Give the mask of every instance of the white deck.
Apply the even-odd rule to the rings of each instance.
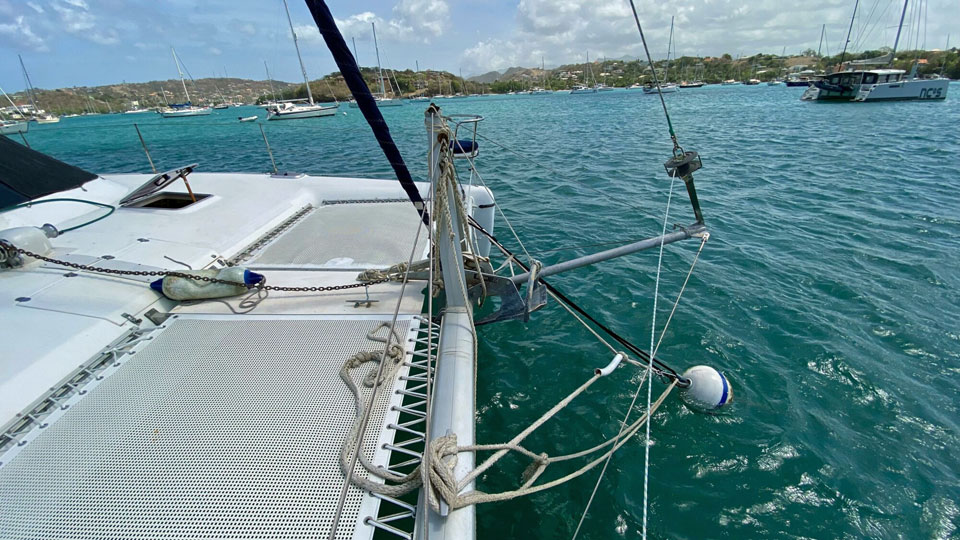
[[[337,375],[345,359],[360,350],[375,350],[381,344],[366,340],[365,334],[390,318],[291,318],[179,316],[171,319],[141,347],[84,389],[88,393],[65,402],[70,407],[15,452],[0,472],[0,538],[24,538],[310,538],[325,537],[331,526],[343,478],[338,461],[343,442],[352,422],[353,400]],[[387,453],[381,445],[392,442],[392,432],[381,427],[397,421],[400,398],[390,387],[378,393],[362,449],[368,458],[386,464]],[[356,488],[350,488],[336,539],[365,538],[371,533],[361,520],[377,513],[377,501]],[[404,316],[397,328],[406,339],[416,327],[416,321]],[[373,365],[351,374],[367,400],[372,389],[362,387],[362,377]],[[356,475],[366,476],[359,466]]]
[[[104,276],[45,264],[0,273],[0,322],[4,329],[4,362],[0,363],[0,423],[5,430],[18,423],[17,413],[29,411],[112,343],[135,330],[154,326],[144,315],[151,310],[177,314],[109,369],[82,394],[69,393],[71,406],[44,419],[46,423],[0,448],[0,538],[179,537],[189,532],[197,537],[324,537],[343,479],[335,460],[342,446],[342,427],[352,421],[352,401],[336,370],[356,351],[382,349],[382,343],[368,341],[365,333],[400,307],[399,327],[407,340],[417,329],[424,283],[411,283],[401,299],[399,282],[370,286],[371,307],[356,307],[352,301],[364,298],[364,288],[324,293],[273,292],[248,315],[234,315],[239,299],[178,305],[146,287],[153,278]],[[51,240],[57,258],[116,268],[163,269],[202,268],[242,255],[274,285],[313,286],[354,283],[359,270],[407,261],[420,220],[396,182],[350,178],[273,178],[267,175],[195,173],[188,177],[194,192],[213,195],[180,210],[122,208],[109,218]],[[97,216],[104,210],[73,203],[52,203],[0,214],[0,229],[51,223],[62,229]],[[152,175],[111,175],[58,195],[114,204]],[[376,514],[377,500],[352,489],[338,537],[368,538],[373,532],[362,518]],[[382,410],[372,417],[366,451],[382,465],[388,457],[382,447],[391,415]],[[303,217],[265,241],[266,235],[309,206]],[[414,257],[420,259],[426,245],[422,237]],[[163,191],[185,192],[182,181]],[[396,399],[392,388],[380,401]]]

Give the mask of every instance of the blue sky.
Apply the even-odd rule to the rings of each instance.
[[[294,82],[300,78],[281,0],[0,0],[0,86],[11,92],[24,87],[15,54],[22,54],[35,86],[47,88],[156,80],[176,77],[169,46],[174,45],[194,77],[229,76],[264,79],[263,60],[268,61],[273,77]],[[347,40],[355,36],[361,64],[373,65],[375,61],[369,22],[376,22],[384,66],[400,68],[434,68],[471,75],[515,65],[534,66],[543,58],[548,66],[590,58],[636,56],[642,52],[627,0],[327,0]],[[675,14],[677,50],[682,54],[779,53],[783,47],[794,53],[819,46],[820,25],[826,23],[829,52],[837,52],[843,43],[854,0],[751,0],[636,0],[653,55],[665,55],[670,17]],[[925,11],[914,11],[920,2],[911,2],[910,17],[920,29],[909,34],[910,43],[943,48],[948,32],[960,43],[960,6],[956,0],[929,0]],[[861,0],[861,14],[855,26],[855,50],[892,44],[902,0]],[[317,77],[336,69],[302,0],[289,0],[310,77]]]

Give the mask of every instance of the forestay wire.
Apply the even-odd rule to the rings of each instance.
[[[646,414],[648,418],[646,426],[643,494],[642,535],[643,540],[647,538],[648,511],[649,501],[648,495],[650,448],[650,426],[649,417],[651,413],[653,364],[649,362],[644,378],[647,385],[647,399]],[[659,344],[656,340],[656,320],[664,243],[663,240],[666,230],[677,170],[673,169],[670,173],[671,179],[663,223],[654,291],[650,341],[650,357],[655,358]],[[667,123],[670,137],[673,144],[673,155],[678,158],[684,156],[671,121],[656,69],[653,63],[634,1],[629,1],[641,39]],[[576,539],[604,475],[612,455],[608,455],[572,538]],[[626,421],[638,397],[644,381],[642,380],[637,388],[622,424],[618,439],[622,436]]]
[[[654,83],[658,91],[658,95],[664,112],[668,127],[669,134],[673,143],[673,152],[675,156],[682,156],[683,152],[678,142],[667,107],[655,66],[654,66],[639,18],[638,13],[633,0],[628,0],[630,4],[637,26],[648,62],[654,79]]]

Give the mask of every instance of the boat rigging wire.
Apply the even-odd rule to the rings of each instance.
[[[563,177],[568,177],[570,173],[566,173],[557,170],[494,140],[478,132],[476,136],[529,162],[553,174]],[[622,198],[615,197],[595,187],[589,185],[582,182],[578,182],[579,185],[597,193],[610,201],[636,211],[645,212],[647,211],[633,204]]]
[[[642,28],[639,18],[638,13],[633,0],[629,0],[632,10],[640,35],[652,74],[665,117],[667,122],[669,134],[674,146],[673,152],[676,157],[683,157],[683,151],[678,142],[669,114],[660,83]]]
[[[652,379],[653,373],[652,364],[648,363],[645,375],[647,386],[647,396],[646,413],[649,419],[646,423],[645,448],[642,538],[646,539],[648,504],[649,457],[650,447],[650,426],[649,417],[651,413],[652,391]],[[654,342],[656,334],[656,319],[664,243],[662,239],[665,234],[676,176],[672,173],[664,217],[653,298],[650,345],[651,357],[655,357],[657,352],[654,348]],[[612,457],[612,453],[607,456],[572,538],[575,540],[588,513]],[[642,381],[637,387],[626,413],[621,423],[620,430],[615,440],[619,440],[623,436],[627,420],[635,404],[643,385]],[[661,335],[661,340],[666,331],[667,326],[665,326]]]
[[[664,216],[653,299],[650,342],[650,359],[647,371],[647,416],[651,415],[653,364],[659,343],[655,343],[656,337],[656,320],[664,245],[664,238],[669,217],[670,205],[677,175],[678,168],[668,169],[671,180]],[[672,123],[659,80],[641,24],[634,0],[629,1],[648,61],[667,123],[670,137],[673,144],[674,161],[682,159],[686,154],[680,146]],[[646,540],[647,534],[649,499],[648,495],[650,451],[650,421],[646,425],[643,493],[642,538]],[[576,538],[592,503],[604,475],[612,453],[605,462],[573,536]],[[642,382],[637,388],[630,406],[621,426],[621,435],[626,421],[642,387]],[[691,198],[696,210],[696,205],[691,191]],[[672,310],[668,322],[672,319]],[[681,294],[686,285],[686,279]]]
[[[581,316],[597,327],[628,350],[647,362],[634,364],[645,367],[649,364],[651,356],[648,352],[640,348],[605,325],[590,314],[558,289],[541,277],[540,283],[544,285],[550,295],[562,305],[567,306]],[[681,388],[687,387],[690,383],[673,368],[655,357],[653,357],[654,372],[661,376],[677,381],[677,385]],[[471,218],[470,223],[473,227],[487,238],[510,259],[525,271],[529,271],[528,267],[523,263],[507,248],[473,219]],[[704,235],[681,290],[682,294],[702,251],[708,237]],[[608,344],[611,351],[615,349]],[[628,362],[635,363],[628,358]]]

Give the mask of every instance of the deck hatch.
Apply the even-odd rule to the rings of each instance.
[[[235,319],[212,317],[182,317],[171,320],[146,347],[130,356],[115,373],[102,381],[0,468],[0,538],[326,538],[342,482],[337,459],[352,418],[352,399],[337,374],[345,359],[360,350],[375,350],[383,344],[368,340],[365,334],[383,322],[381,318]],[[397,421],[390,405],[399,405],[399,397],[392,387],[378,393],[363,450],[377,463],[387,462],[383,444],[392,441],[392,432],[381,430],[384,423]],[[366,515],[376,515],[376,500],[352,487],[336,538],[368,538],[373,530],[361,522]],[[406,341],[418,322],[402,315],[397,329]],[[352,374],[359,383],[367,369]]]

